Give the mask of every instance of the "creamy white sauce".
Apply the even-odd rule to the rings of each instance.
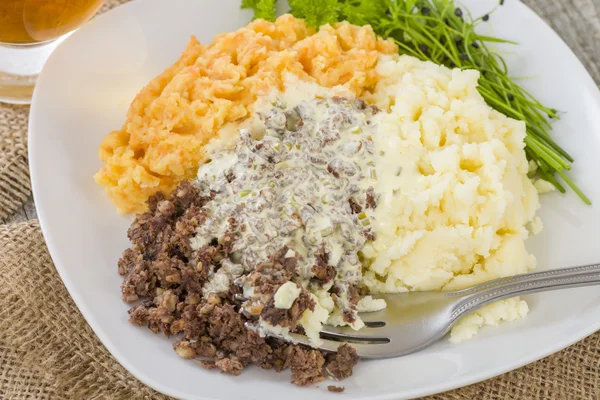
[[[367,191],[376,180],[373,149],[375,126],[370,123],[373,111],[362,102],[340,98],[314,99],[315,94],[289,88],[283,96],[271,98],[266,106],[258,110],[263,130],[257,134],[260,124],[254,123],[241,132],[241,139],[235,150],[215,152],[211,155],[212,161],[199,169],[197,182],[206,194],[215,197],[205,206],[208,216],[190,242],[193,249],[197,250],[221,238],[229,230],[235,232],[231,263],[237,267],[219,268],[209,279],[203,294],[222,291],[233,282],[243,287],[243,293],[254,302],[266,304],[269,300],[247,280],[247,275],[281,249],[288,247],[285,258],[299,258],[292,280],[281,287],[275,296],[276,308],[289,309],[300,293],[296,283],[311,291],[322,289],[328,292],[338,310],[350,320],[355,320],[357,311],[356,297],[362,274],[358,253],[370,236],[370,212],[367,208]],[[316,277],[315,267],[324,263],[322,254],[325,254],[325,264],[332,269],[325,281]],[[319,310],[311,313],[323,320],[323,309],[318,303]],[[319,327],[321,322],[305,323]]]

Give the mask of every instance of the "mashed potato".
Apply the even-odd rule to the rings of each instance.
[[[121,213],[146,211],[146,199],[157,191],[168,193],[180,182],[195,175],[200,164],[206,160],[205,144],[222,133],[236,133],[240,123],[249,116],[258,97],[273,88],[282,89],[282,74],[291,73],[302,79],[316,82],[325,87],[344,85],[358,96],[378,82],[374,69],[379,55],[397,53],[397,47],[391,42],[377,38],[370,27],[358,27],[345,22],[321,28],[318,33],[290,15],[283,15],[274,23],[258,20],[239,30],[217,36],[212,44],[202,45],[193,37],[178,61],[153,80],[142,90],[131,104],[126,121],[121,129],[109,133],[99,147],[99,157],[105,164],[95,176],[96,182],[104,187],[108,195]]]
[[[376,115],[380,133],[374,138],[378,181],[374,189],[379,196],[378,205],[370,217],[377,240],[363,249],[368,266],[364,281],[373,292],[400,292],[412,290],[457,290],[489,280],[527,272],[535,267],[535,258],[527,252],[524,243],[529,234],[527,227],[533,221],[539,205],[537,190],[527,176],[529,167],[524,150],[525,125],[491,109],[477,91],[478,71],[453,70],[406,56],[383,56],[375,69],[382,77],[368,100],[387,112]],[[528,311],[526,303],[517,299],[510,299],[487,307],[468,317],[453,329],[452,339],[458,341],[471,337],[479,327],[524,316]]]

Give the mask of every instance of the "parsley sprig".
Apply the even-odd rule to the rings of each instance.
[[[379,36],[393,39],[403,53],[452,68],[473,69],[480,71],[479,92],[490,106],[508,116],[526,122],[525,150],[529,159],[534,161],[538,167],[537,173],[539,177],[551,183],[562,193],[566,192],[564,184],[571,188],[586,204],[592,204],[568,175],[573,158],[550,137],[551,124],[549,120],[559,118],[557,110],[545,106],[532,95],[510,78],[506,64],[502,57],[490,48],[490,44],[498,43],[517,44],[510,41],[476,33],[475,28],[481,23],[488,21],[493,11],[476,19],[465,9],[456,6],[454,0],[289,0],[290,13],[298,18],[303,18],[309,26],[316,27],[345,20],[356,25],[370,25]],[[275,20],[275,0],[243,0],[242,7],[254,9],[255,18]],[[505,1],[499,0],[498,7]]]

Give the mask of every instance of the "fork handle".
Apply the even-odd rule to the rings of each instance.
[[[461,290],[450,292],[446,292],[450,295],[455,296],[463,296],[479,292],[485,289],[497,287],[503,287],[511,283],[520,283],[534,281],[542,279],[555,277],[556,278],[565,277],[567,278],[576,275],[593,273],[595,272],[600,273],[600,264],[589,264],[589,265],[567,268],[556,269],[516,275],[510,276],[489,281]]]
[[[461,291],[447,293],[452,296],[456,295],[462,297],[451,314],[451,321],[454,322],[464,315],[493,302],[500,300],[517,296],[540,292],[596,285],[600,285],[600,263],[585,266],[532,273],[490,281]]]

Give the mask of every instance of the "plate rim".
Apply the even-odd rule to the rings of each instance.
[[[171,387],[165,387],[149,378],[141,372],[123,355],[116,348],[113,342],[103,330],[101,325],[83,303],[79,293],[75,288],[75,284],[66,275],[66,269],[61,266],[60,252],[46,224],[46,211],[43,204],[38,202],[40,187],[44,185],[36,179],[36,136],[35,132],[40,132],[33,117],[38,107],[39,83],[47,79],[44,68],[38,78],[38,83],[32,97],[28,125],[28,159],[32,192],[40,226],[43,235],[50,255],[57,271],[70,296],[94,333],[114,358],[137,379],[158,392],[171,396],[184,399],[192,398]],[[584,339],[600,329],[600,318],[596,323],[568,336],[553,346],[549,346],[547,351],[531,356],[524,356],[505,365],[487,369],[450,381],[417,389],[405,390],[400,394],[404,399],[441,393],[484,381],[527,365],[560,351]],[[600,89],[578,57],[557,32],[540,16],[522,1],[516,1],[523,12],[534,18],[552,32],[554,41],[558,40],[562,47],[569,53],[576,65],[580,76],[596,89],[593,93],[596,101],[600,105]],[[95,17],[94,20],[100,20],[111,14],[131,8],[141,7],[151,3],[157,3],[157,0],[139,0],[128,2]],[[369,396],[373,400],[389,400],[398,399],[398,392]],[[213,397],[206,397],[200,394],[194,395],[193,399],[202,400],[220,400]],[[63,46],[73,38],[69,37],[59,47]],[[47,61],[54,59],[54,52]]]

